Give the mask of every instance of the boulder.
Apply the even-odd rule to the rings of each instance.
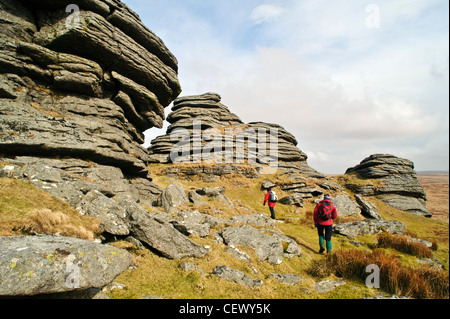
[[[303,255],[302,251],[295,240],[273,229],[264,229],[264,232],[273,236],[283,243],[287,243],[287,247],[284,251],[283,256],[287,258],[290,258]]]
[[[340,286],[348,284],[347,283],[347,282],[343,280],[327,280],[325,281],[317,282],[315,285],[314,289],[318,292],[321,293],[326,293]]]
[[[178,211],[178,206],[187,204],[189,200],[183,187],[179,183],[175,183],[168,186],[161,194],[157,201],[157,206],[163,207],[166,212]]]
[[[114,200],[97,191],[92,191],[86,194],[78,205],[78,210],[84,215],[97,218],[100,220],[100,227],[105,231],[113,235],[117,235],[122,236],[129,235],[128,216],[127,211]]]
[[[283,283],[290,285],[295,285],[302,280],[307,279],[305,278],[295,274],[284,274],[276,273],[272,273],[268,275],[270,276],[268,277],[272,277]]]
[[[218,217],[200,213],[196,211],[183,210],[176,213],[175,219],[169,221],[175,225],[183,225],[182,227],[187,229],[188,234],[195,234],[201,237],[208,236],[210,228],[221,224],[230,223],[230,220]],[[202,236],[199,234],[202,233],[205,232]],[[207,229],[207,234],[205,233]]]
[[[279,201],[280,204],[287,205],[291,205],[299,207],[303,207],[303,201],[304,197],[298,194],[294,194],[281,198]]]
[[[204,188],[196,190],[197,194],[204,196],[213,197],[217,197],[225,194],[225,188],[221,187],[217,187],[213,188],[209,187],[204,187]]]
[[[270,181],[267,180],[263,182],[261,186],[261,190],[267,190],[269,188],[274,188],[278,186]]]
[[[357,194],[355,194],[355,198],[358,203],[361,207],[361,214],[368,218],[376,219],[379,220],[383,220],[383,219],[378,210],[376,206],[361,196]]]
[[[189,191],[188,195],[189,201],[195,205],[202,205],[208,203],[202,200],[202,196],[197,193],[198,192],[191,190],[193,191]]]
[[[136,213],[131,216],[132,220],[130,224],[131,232],[133,236],[143,243],[147,244],[150,248],[158,252],[165,257],[171,259],[179,259],[188,257],[201,258],[205,256],[208,251],[206,248],[194,242],[174,228],[173,224],[157,218],[157,214],[149,214]]]
[[[210,228],[209,224],[203,223],[205,224],[192,223],[184,221],[173,221],[172,224],[177,230],[187,236],[191,235],[195,235],[199,237],[206,237],[210,235]]]
[[[281,264],[283,260],[283,246],[280,240],[273,236],[267,234],[247,225],[240,225],[242,226],[231,227],[227,227],[222,230],[222,236],[226,245],[238,245],[247,246],[253,248],[258,256],[262,261],[266,260],[270,263],[275,264]]]
[[[251,260],[249,255],[246,253],[240,250],[233,245],[230,245],[228,249],[227,248],[226,253],[230,254],[236,258],[240,260],[242,260],[250,264],[251,264]]]
[[[432,215],[426,208],[426,202],[424,199],[405,196],[394,194],[387,195],[378,196],[382,201],[390,206],[400,210],[405,211],[413,215],[427,217],[431,219]]]
[[[378,234],[383,232],[387,232],[395,234],[402,234],[406,229],[406,225],[398,221],[377,220],[373,219],[368,219],[366,220],[339,224],[334,226],[334,231],[339,234],[346,236],[351,239],[357,236],[367,234]]]
[[[365,183],[358,182],[354,183],[350,178],[347,187],[356,193],[365,196],[376,196],[389,205],[400,210],[406,211],[416,215],[422,215],[426,217],[433,217],[426,207],[426,193],[419,181],[412,161],[394,156],[389,154],[375,154],[363,160],[360,164],[348,169],[345,173],[352,175],[356,178],[362,178]]]
[[[250,277],[241,271],[233,269],[227,266],[221,265],[217,265],[214,269],[212,273],[219,278],[234,282],[245,285],[252,288],[262,286],[263,283],[262,280]]]
[[[0,244],[2,248],[0,252],[0,297],[22,296],[30,296],[86,290],[90,288],[101,288],[112,282],[116,277],[131,265],[131,256],[127,251],[108,245],[103,245],[81,239],[45,235],[43,236],[0,237]]]
[[[304,178],[300,177],[298,178],[294,175],[292,182],[287,182],[279,187],[284,191],[291,193],[293,195],[286,197],[288,198],[283,199],[283,203],[288,202],[296,202],[300,203],[300,200],[316,197],[325,194],[320,188],[307,186]]]
[[[230,223],[235,224],[246,224],[257,227],[274,227],[276,226],[276,222],[267,215],[262,213],[255,213],[257,214],[245,215],[240,215],[232,217]]]
[[[332,197],[332,202],[336,207],[338,214],[338,216],[359,216],[361,212],[361,210],[356,202],[352,200],[351,199],[347,194],[340,194],[342,195],[337,195]]]
[[[213,188],[209,187],[204,187],[206,188],[198,189],[197,188],[196,193],[200,195],[205,196],[216,198],[218,199],[227,206],[231,207],[235,207],[232,201],[224,195],[225,193],[225,188],[221,187],[217,187]]]

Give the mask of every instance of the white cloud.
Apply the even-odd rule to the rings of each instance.
[[[250,19],[254,21],[257,24],[261,24],[261,23],[273,21],[279,18],[284,14],[286,10],[285,9],[281,7],[268,4],[264,4],[256,7],[252,12],[250,16]]]
[[[248,121],[255,119],[278,123],[302,133],[299,139],[305,137],[324,138],[335,137],[367,139],[367,138],[386,139],[412,137],[437,130],[438,120],[436,116],[428,114],[408,100],[396,97],[380,97],[373,93],[356,97],[350,96],[345,88],[345,83],[318,74],[295,56],[284,50],[269,48],[260,48],[247,65],[241,69],[239,73],[234,69],[225,77],[232,77],[236,81],[230,81],[221,87],[221,91],[230,108],[241,108],[235,112]]]
[[[245,122],[262,121],[280,124],[296,136],[300,148],[310,154],[309,165],[323,172],[340,172],[374,153],[393,153],[419,162],[421,166],[448,166],[448,155],[443,156],[430,152],[439,148],[430,141],[439,140],[439,147],[447,146],[444,152],[448,153],[448,30],[440,29],[441,25],[448,25],[438,6],[445,6],[445,0],[419,0],[379,1],[380,15],[380,29],[369,29],[366,25],[366,3],[359,1],[328,1],[323,0],[285,1],[282,7],[256,0],[242,4],[239,16],[235,11],[236,1],[221,2],[213,20],[208,14],[189,15],[189,6],[183,6],[183,13],[173,13],[168,5],[166,15],[178,15],[164,24],[163,40],[177,57],[180,68],[179,75],[184,95],[199,94],[211,91],[221,94],[224,103]],[[217,22],[217,12],[224,16]],[[428,155],[417,150],[430,150]],[[152,19],[148,19],[148,26],[152,28]],[[138,12],[142,17],[147,11]]]

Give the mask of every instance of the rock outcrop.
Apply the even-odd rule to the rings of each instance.
[[[337,233],[345,236],[351,239],[360,235],[373,234],[379,234],[385,232],[396,234],[402,234],[406,229],[406,225],[398,221],[388,220],[390,221],[382,220],[371,219],[367,219],[362,221],[351,222],[334,225],[333,230]]]
[[[259,122],[243,123],[240,118],[221,103],[221,97],[215,93],[208,93],[198,96],[181,97],[175,100],[173,108],[167,119],[171,124],[168,128],[166,134],[153,140],[149,152],[150,162],[161,163],[183,163],[208,162],[232,164],[271,164],[290,172],[294,172],[312,177],[325,177],[307,165],[307,155],[297,147],[298,142],[294,136],[279,125]]]
[[[131,265],[131,254],[124,250],[108,245],[103,245],[80,239],[46,235],[38,236],[0,237],[0,297],[17,296],[30,296],[81,291],[93,288],[99,289],[111,283],[116,277]]]
[[[363,160],[360,164],[347,170],[345,174],[356,174],[357,177],[361,177],[363,182],[358,179],[358,183],[348,182],[347,187],[356,193],[365,196],[376,196],[389,205],[400,210],[406,211],[415,215],[422,215],[428,217],[433,217],[426,207],[426,193],[417,178],[417,174],[414,170],[414,163],[409,160],[386,154],[375,154]]]
[[[46,158],[76,158],[121,168],[125,175],[147,177],[147,150],[140,146],[144,141],[143,131],[153,127],[162,127],[165,116],[164,110],[181,92],[177,77],[177,61],[161,40],[142,24],[138,16],[118,0],[86,0],[77,2],[77,6],[70,5],[71,1],[61,1],[1,0],[0,8],[0,153],[13,156],[22,155]]]
[[[222,230],[222,237],[224,238],[224,242],[228,245],[241,245],[250,247],[254,249],[260,260],[266,260],[270,263],[275,264],[281,264],[283,260],[283,246],[281,241],[275,238],[247,225],[243,225],[235,227],[227,227]]]
[[[259,279],[252,278],[241,271],[233,269],[227,266],[223,265],[217,265],[214,269],[212,273],[216,276],[222,279],[226,280],[245,285],[249,287],[257,287],[263,285],[263,281]]]
[[[204,247],[197,244],[175,229],[172,224],[158,218],[154,215],[146,214],[135,214],[131,225],[134,236],[139,240],[160,253],[165,257],[171,259],[179,259],[189,257],[201,258],[209,251]]]

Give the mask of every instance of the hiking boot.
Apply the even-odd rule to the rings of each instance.
[[[320,246],[319,254],[322,254],[325,250],[324,245],[325,247],[324,243],[325,245],[325,240],[323,236],[319,236],[319,248]]]
[[[332,245],[331,241],[328,241],[326,242],[327,254],[331,254],[332,252]]]

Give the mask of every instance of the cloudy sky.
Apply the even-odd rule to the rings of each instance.
[[[323,173],[341,173],[374,153],[388,153],[414,161],[418,170],[449,170],[449,0],[189,0],[122,0],[139,15],[144,23],[161,38],[179,60],[179,78],[183,91],[182,96],[215,92],[220,94],[224,103],[245,122],[260,121],[279,124],[296,136],[301,150],[308,154],[310,166]],[[165,130],[152,129],[148,139],[164,134]]]

